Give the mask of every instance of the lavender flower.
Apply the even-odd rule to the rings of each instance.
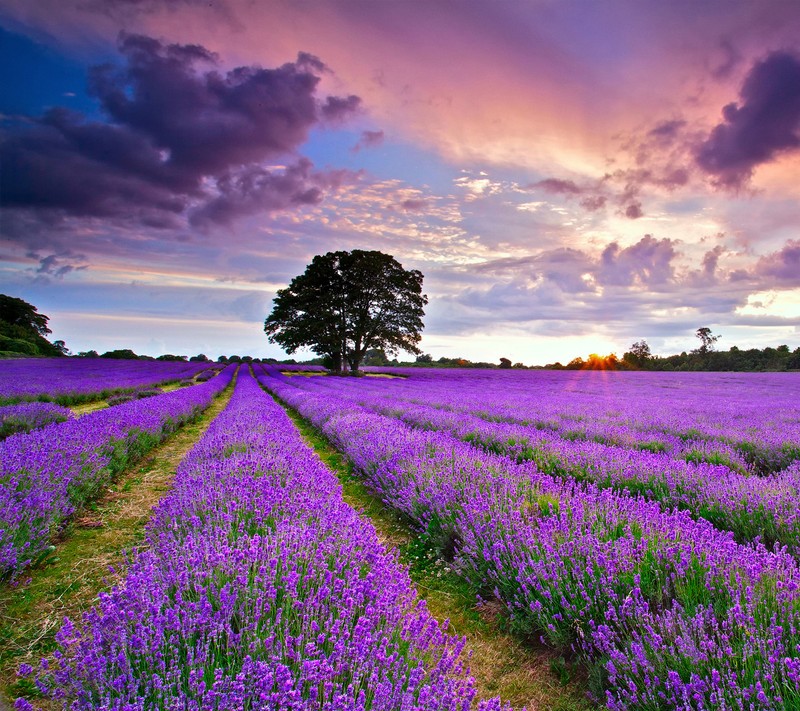
[[[140,457],[183,423],[197,416],[230,381],[235,370],[232,365],[221,375],[207,383],[141,400],[135,400],[108,410],[101,410],[58,424],[51,424],[26,434],[15,434],[0,442],[0,575],[21,570],[43,551],[58,528],[78,507],[91,498],[131,462]]]
[[[475,696],[474,684],[461,663],[463,641],[444,632],[416,597],[407,574],[381,545],[373,527],[343,502],[337,479],[307,447],[282,409],[260,389],[248,372],[242,372],[229,405],[179,466],[173,490],[159,505],[147,529],[147,544],[134,560],[124,582],[101,599],[79,628],[67,623],[59,634],[60,661],[50,676],[42,679],[72,709],[249,709],[468,711]],[[479,705],[485,711],[499,711],[503,706],[496,700]]]

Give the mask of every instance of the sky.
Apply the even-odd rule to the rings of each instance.
[[[406,269],[420,269],[428,299],[421,350],[434,356],[540,364],[627,350],[634,341],[646,340],[654,353],[665,355],[697,348],[696,328],[709,327],[721,337],[717,347],[800,346],[800,3],[792,0],[252,0],[0,0],[0,291],[27,300],[50,318],[53,339],[62,339],[73,352],[127,348],[143,354],[286,356],[262,331],[274,297],[319,253],[370,248],[393,255]]]

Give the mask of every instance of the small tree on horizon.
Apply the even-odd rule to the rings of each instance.
[[[624,353],[623,357],[623,361],[640,368],[645,367],[652,356],[649,344],[644,340],[633,342],[628,352]]]
[[[702,327],[697,329],[695,333],[696,337],[700,339],[702,345],[693,352],[704,355],[714,350],[715,343],[722,337],[719,335],[712,335],[711,329],[708,327]]]
[[[376,251],[353,250],[332,252],[315,256],[303,274],[294,278],[288,287],[277,292],[272,311],[265,321],[264,330],[271,342],[279,344],[290,354],[305,346],[324,358],[331,370],[344,370],[346,365],[356,374],[367,351],[375,349],[395,354],[401,349],[414,354],[422,353],[418,347],[427,297],[422,292],[423,274],[417,270],[405,270],[392,256]]]

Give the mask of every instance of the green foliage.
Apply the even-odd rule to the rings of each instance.
[[[21,299],[0,294],[0,319],[7,325],[20,328],[43,337],[52,332],[47,326],[49,319],[43,314],[39,314],[35,307]]]
[[[747,372],[758,371],[785,371],[800,370],[800,347],[791,350],[789,346],[784,344],[774,348],[770,347],[743,350],[733,345],[728,351],[717,351],[714,346],[721,336],[712,334],[709,327],[698,328],[695,334],[701,341],[700,347],[692,351],[663,357],[651,354],[648,344],[643,340],[633,343],[620,361],[615,364],[606,359],[605,367],[652,370],[657,371],[723,371]],[[549,364],[544,368],[553,369],[586,369],[591,367],[592,355],[587,362],[578,356],[565,366],[560,363]]]
[[[382,348],[374,348],[366,351],[363,360],[363,365],[368,366],[386,366],[390,364],[390,361],[385,352]]]
[[[634,342],[630,347],[630,350],[623,355],[623,361],[635,368],[646,368],[652,356],[649,344],[644,340]]]
[[[67,349],[63,341],[49,342],[45,336],[52,332],[47,326],[49,319],[46,315],[38,313],[37,308],[21,299],[0,293],[0,351],[7,352],[11,355],[52,356],[67,355]]]
[[[139,356],[129,349],[115,349],[117,350],[108,351],[99,356],[103,358],[114,359],[138,359]]]
[[[36,343],[20,338],[13,338],[5,336],[0,336],[0,350],[15,354],[28,355],[40,355],[39,350]]]
[[[699,338],[701,342],[701,346],[693,352],[704,355],[714,350],[715,343],[722,337],[718,335],[712,335],[711,329],[707,327],[702,327],[697,329],[695,334],[697,338]]]
[[[272,312],[265,321],[264,329],[270,341],[279,344],[290,354],[303,347],[328,358],[332,368],[339,370],[346,362],[352,371],[357,371],[368,351],[377,350],[395,353],[400,349],[413,353],[419,353],[420,334],[427,297],[422,294],[423,275],[418,270],[406,270],[392,257],[377,251],[352,250],[326,253],[315,257],[302,274],[294,278],[287,288],[278,291]]]

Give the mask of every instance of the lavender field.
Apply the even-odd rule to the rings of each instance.
[[[151,386],[192,377],[215,366],[206,362],[121,360],[90,358],[73,359],[57,358],[24,359],[4,359],[0,371],[0,404],[34,400],[53,401],[64,404],[105,397],[112,393],[131,390],[138,387]]]
[[[0,576],[13,576],[34,561],[75,510],[91,499],[122,470],[208,406],[213,398],[230,383],[235,367],[230,365],[225,372],[200,384],[123,403],[117,406],[73,418],[67,413],[50,421],[43,420],[40,408],[54,408],[48,402],[6,406],[19,419],[25,418],[31,425],[30,432],[20,431],[0,441]],[[103,373],[102,366],[93,366],[92,377],[82,382],[79,375],[85,374],[82,361],[66,361],[57,365],[39,359],[26,361],[34,383],[40,372],[56,367],[69,374],[63,385],[53,378],[49,378],[51,393],[63,392],[62,387],[78,388],[83,392],[91,392],[98,382],[132,385],[130,375],[112,365]],[[13,380],[22,389],[25,379],[16,380],[24,370],[21,363],[13,361],[10,373],[3,364],[3,381]],[[148,378],[163,377],[163,369],[150,369]]]
[[[120,583],[58,632],[58,649],[40,669],[20,668],[49,700],[70,709],[502,709],[505,700],[478,694],[463,640],[434,619],[391,546],[381,542],[369,520],[345,503],[337,476],[314,454],[282,407],[288,407],[314,426],[352,465],[354,474],[405,520],[423,545],[467,583],[478,606],[499,606],[515,634],[541,642],[585,670],[585,692],[596,706],[612,709],[800,709],[800,379],[791,374],[392,370],[398,378],[286,377],[273,365],[239,369],[231,401],[181,463]],[[204,383],[12,435],[1,444],[3,569],[28,566],[56,528],[106,479],[119,442],[145,436],[159,438],[233,380],[233,367]],[[18,709],[37,708],[35,699],[19,699]]]
[[[797,507],[800,478],[800,381],[793,375],[595,373],[407,371],[408,378],[381,382],[336,378],[286,379],[271,369],[260,382],[321,429],[341,449],[388,504],[401,510],[474,587],[477,596],[502,602],[517,630],[582,658],[592,671],[594,699],[612,709],[753,709],[800,708],[800,586]]]

